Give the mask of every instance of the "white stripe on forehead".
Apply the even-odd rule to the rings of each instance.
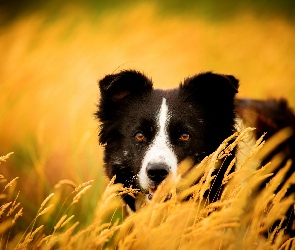
[[[168,115],[168,107],[166,103],[166,99],[164,98],[163,98],[161,106],[159,113],[158,119],[158,123],[160,130],[159,129],[159,134],[163,134],[164,136],[166,128],[166,123],[168,123],[170,117]]]
[[[146,169],[149,164],[156,164],[158,163],[165,164],[169,167],[169,171],[176,176],[177,166],[177,160],[176,156],[173,151],[171,145],[169,141],[169,137],[167,131],[168,124],[170,119],[169,112],[166,99],[163,97],[159,111],[157,114],[157,124],[158,130],[155,137],[147,151],[143,159],[142,165],[139,174],[139,181],[141,186],[146,189],[149,188],[149,180],[146,173]]]

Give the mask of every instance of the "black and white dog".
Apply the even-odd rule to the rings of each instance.
[[[99,83],[101,97],[96,115],[101,123],[101,130],[99,136],[100,143],[105,146],[104,157],[106,174],[110,179],[116,174],[116,182],[121,183],[125,186],[139,189],[145,196],[146,200],[150,199],[160,183],[169,175],[176,176],[178,164],[188,157],[197,165],[204,157],[212,153],[223,141],[237,130],[237,117],[252,126],[257,127],[255,137],[260,137],[264,132],[268,132],[266,138],[283,128],[290,125],[295,131],[295,117],[284,99],[278,100],[260,101],[235,98],[239,86],[238,81],[234,76],[228,75],[216,74],[209,72],[199,74],[185,79],[178,88],[169,90],[153,89],[153,82],[139,71],[127,70],[119,73],[105,76]],[[139,208],[135,199],[128,195],[123,198],[133,212]],[[295,158],[295,140],[292,136],[288,142],[289,156]],[[220,180],[215,180],[214,185],[219,188],[222,180],[222,176]]]

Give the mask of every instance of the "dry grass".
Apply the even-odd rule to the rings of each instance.
[[[106,188],[103,195],[96,208],[96,215],[88,227],[83,229],[75,230],[79,222],[75,222],[74,215],[68,214],[69,208],[79,202],[80,198],[92,185],[92,181],[84,183],[77,187],[68,198],[72,197],[73,201],[66,210],[57,217],[49,235],[42,233],[47,225],[38,223],[38,218],[45,215],[49,210],[54,208],[61,211],[64,204],[61,200],[54,204],[47,205],[55,194],[50,194],[42,203],[36,216],[21,236],[11,239],[10,234],[11,228],[17,226],[17,218],[22,215],[22,208],[16,212],[16,200],[4,203],[1,207],[1,216],[2,220],[0,225],[1,245],[3,249],[93,249],[101,248],[120,249],[262,249],[289,249],[295,239],[288,239],[284,234],[284,229],[281,223],[272,231],[268,231],[275,221],[282,221],[289,206],[295,203],[295,196],[284,198],[285,190],[291,183],[295,183],[295,175],[290,176],[280,192],[273,194],[291,165],[289,161],[271,180],[262,191],[257,192],[259,186],[263,180],[270,176],[269,169],[273,169],[280,160],[280,156],[275,156],[271,163],[257,170],[250,170],[247,165],[256,157],[260,157],[264,151],[259,151],[265,143],[260,139],[253,148],[238,171],[230,175],[226,170],[223,183],[225,187],[220,200],[209,204],[204,194],[210,187],[213,170],[218,166],[218,160],[226,158],[236,146],[248,136],[252,129],[248,128],[224,141],[214,153],[207,157],[197,166],[191,168],[187,162],[183,162],[179,167],[179,177],[175,180],[167,179],[158,189],[150,203],[146,204],[137,212],[129,216],[122,223],[114,219],[114,214],[122,205],[122,195],[133,195],[137,190],[125,189],[119,184],[114,184],[114,177]],[[291,134],[286,130],[276,137],[276,141],[283,141]],[[196,184],[193,183],[196,178],[201,180]],[[2,160],[7,159],[8,155],[0,158]],[[230,144],[229,139],[236,139]],[[271,149],[272,144],[265,146]],[[223,167],[231,168],[232,164]],[[184,198],[188,196],[192,197],[188,200]]]
[[[55,226],[57,231],[71,224],[61,225],[75,214],[69,223],[75,220],[81,221],[79,225],[72,224],[66,236],[90,225],[98,213],[96,209],[97,201],[107,184],[102,169],[102,152],[97,143],[97,123],[92,116],[98,96],[97,79],[115,70],[129,67],[142,70],[153,78],[156,87],[173,88],[186,76],[206,70],[210,70],[233,74],[241,79],[240,95],[258,98],[270,96],[286,96],[295,107],[294,63],[295,59],[295,33],[293,25],[280,18],[264,19],[256,19],[250,13],[220,22],[213,22],[178,16],[160,16],[155,5],[144,3],[123,11],[115,9],[94,18],[88,12],[74,6],[68,6],[53,18],[42,12],[19,18],[14,22],[0,28],[0,80],[1,84],[0,101],[0,155],[13,151],[15,153],[1,170],[0,184],[7,187],[0,197],[3,202],[3,214],[12,209],[9,218],[19,226],[13,227],[11,233],[12,238],[18,239],[39,212],[39,205],[52,191],[51,204],[63,203],[49,209],[36,220],[44,226],[43,231],[45,235],[51,235]],[[94,180],[91,186],[76,204],[72,198],[80,192],[74,189],[87,180]],[[65,209],[67,216],[60,225],[56,225],[63,216]],[[11,224],[1,222],[2,231]],[[52,244],[59,244],[54,232]],[[102,203],[105,208],[109,206],[109,201]],[[17,243],[12,240],[9,244],[13,245]],[[116,213],[113,218],[121,217]],[[62,212],[55,207],[62,207]],[[42,233],[38,231],[35,238]],[[2,245],[6,244],[2,238]]]

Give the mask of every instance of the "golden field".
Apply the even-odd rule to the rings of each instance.
[[[0,155],[14,152],[6,162],[1,164],[1,174],[8,180],[2,179],[3,189],[14,177],[19,177],[11,187],[7,187],[3,201],[14,200],[19,190],[19,200],[24,208],[23,215],[18,220],[17,230],[11,236],[19,237],[18,231],[24,231],[33,220],[43,200],[53,191],[55,201],[61,201],[70,194],[82,183],[92,180],[91,187],[82,197],[75,208],[69,204],[69,211],[75,215],[80,224],[76,230],[81,230],[92,223],[96,216],[95,211],[99,200],[108,181],[104,176],[102,168],[102,150],[97,142],[98,124],[93,115],[99,96],[97,81],[106,74],[123,69],[130,68],[141,70],[152,78],[157,88],[168,88],[175,87],[187,76],[208,70],[233,75],[240,79],[241,86],[239,96],[257,98],[278,97],[285,96],[295,108],[295,63],[295,31],[293,23],[280,17],[260,18],[249,13],[242,13],[234,17],[218,21],[211,21],[206,19],[171,15],[161,16],[154,4],[144,3],[122,10],[115,9],[104,12],[94,18],[87,10],[70,5],[62,7],[61,14],[51,17],[40,11],[30,15],[17,17],[14,21],[0,27],[0,82],[1,86],[0,99]],[[58,211],[44,219],[48,226],[44,231],[47,236],[58,220]],[[68,180],[59,186],[55,186],[61,180]],[[3,238],[0,245],[5,246]]]

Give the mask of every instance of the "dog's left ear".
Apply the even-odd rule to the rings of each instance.
[[[117,103],[125,99],[131,95],[139,95],[143,92],[152,89],[152,84],[151,80],[141,73],[137,71],[133,70],[124,70],[117,74],[106,75],[104,78],[99,81],[99,85],[101,94],[101,98],[113,102]]]
[[[188,90],[196,101],[216,103],[217,102],[232,102],[235,96],[238,91],[239,86],[239,82],[234,76],[230,75],[217,74],[210,72],[205,72],[207,73],[202,73],[189,78],[185,79],[184,83],[180,85],[180,88],[184,90]]]
[[[149,93],[153,88],[151,80],[141,73],[137,71],[133,70],[125,70],[115,74],[107,75],[99,81],[99,85],[101,96],[98,107],[98,111],[95,113],[96,117],[100,119],[101,122],[105,122],[114,119],[116,119],[117,111],[120,110],[122,104],[128,104],[128,103],[132,97],[140,97],[144,94]]]

